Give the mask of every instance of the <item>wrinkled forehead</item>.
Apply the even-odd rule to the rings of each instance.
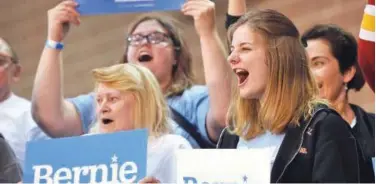
[[[155,32],[159,32],[166,33],[167,35],[168,31],[156,20],[150,19],[152,20],[147,20],[142,22],[137,25],[131,34],[149,34]]]
[[[121,91],[110,87],[107,84],[103,83],[98,83],[96,90],[96,95],[99,96],[116,95],[120,95],[121,93]]]

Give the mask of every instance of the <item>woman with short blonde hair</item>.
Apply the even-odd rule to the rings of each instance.
[[[107,87],[118,90],[121,92],[130,92],[134,96],[136,101],[133,113],[134,123],[134,128],[148,128],[150,135],[158,136],[169,132],[168,123],[168,108],[164,97],[161,91],[158,83],[152,73],[147,69],[138,65],[132,64],[119,64],[113,66],[95,69],[93,71],[93,76],[96,82],[96,87],[95,91],[97,91],[100,84],[106,85]]]
[[[97,131],[100,133],[109,133],[113,132],[137,129],[147,129],[149,133],[147,171],[147,175],[157,178],[161,182],[168,183],[172,183],[176,182],[176,169],[175,153],[176,149],[185,148],[191,148],[189,142],[181,136],[169,134],[170,133],[168,113],[168,107],[159,85],[153,74],[146,68],[140,65],[126,63],[128,64],[119,64],[108,67],[94,69],[92,73],[96,83],[95,91],[96,93],[96,101]]]

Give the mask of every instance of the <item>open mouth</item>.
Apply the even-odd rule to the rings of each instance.
[[[148,62],[152,60],[153,59],[152,55],[146,52],[141,52],[138,58],[139,62]]]
[[[319,82],[317,85],[320,90],[323,86],[323,84]]]
[[[235,69],[232,71],[234,71],[238,78],[238,84],[240,85],[244,83],[245,83],[245,82],[249,75],[249,72],[243,69]]]
[[[102,119],[102,123],[107,125],[108,124],[112,123],[114,121],[112,119],[104,118]]]

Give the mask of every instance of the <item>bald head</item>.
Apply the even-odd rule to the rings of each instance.
[[[0,37],[0,55],[2,55],[10,57],[13,63],[18,63],[19,60],[15,52],[9,43],[10,42],[7,42],[4,38]]]

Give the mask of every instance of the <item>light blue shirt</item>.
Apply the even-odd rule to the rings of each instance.
[[[182,115],[197,128],[198,131],[207,142],[215,146],[215,144],[211,142],[207,133],[206,126],[206,116],[208,112],[209,108],[209,98],[208,91],[207,87],[203,86],[196,85],[184,91],[181,96],[168,97],[167,101],[169,106],[173,108]],[[94,93],[89,94],[81,95],[74,98],[67,99],[75,105],[76,109],[80,116],[84,133],[87,133],[92,124],[95,122],[95,107]],[[197,142],[182,128],[175,123],[174,122],[172,126],[175,134],[180,135],[188,140],[193,148],[199,148]]]

